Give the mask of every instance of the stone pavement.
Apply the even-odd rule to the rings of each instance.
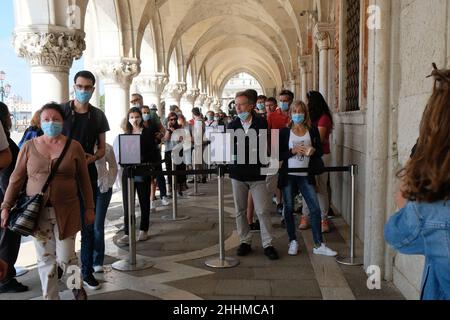
[[[195,300],[202,299],[239,300],[270,299],[296,300],[300,299],[319,300],[362,299],[366,300],[377,299],[390,300],[405,299],[391,283],[382,282],[380,290],[369,290],[366,285],[367,277],[362,267],[347,267],[336,263],[334,258],[313,256],[311,250],[312,236],[310,230],[298,232],[300,255],[292,257],[287,255],[288,243],[286,231],[282,227],[274,204],[272,210],[272,218],[275,236],[274,246],[278,249],[280,260],[270,261],[263,253],[259,233],[253,235],[253,251],[248,257],[239,257],[240,263],[237,267],[226,269],[215,269],[205,266],[204,262],[209,259],[218,257],[218,239],[217,180],[214,179],[206,184],[199,184],[199,191],[206,195],[178,200],[179,216],[184,215],[190,219],[176,222],[163,220],[163,216],[172,214],[172,207],[160,207],[151,216],[150,239],[145,242],[137,242],[138,258],[148,260],[154,263],[153,267],[147,270],[132,272],[122,272],[111,269],[111,263],[127,256],[128,247],[119,247],[114,243],[123,234],[120,230],[123,226],[121,198],[120,191],[114,194],[107,217],[106,230],[106,248],[105,273],[95,275],[103,284],[102,289],[95,291],[88,290],[89,300],[145,300],[166,299]],[[25,266],[31,271],[18,279],[32,289],[28,292],[19,294],[0,294],[0,300],[24,299],[41,299],[40,283],[36,267],[36,261],[33,242],[29,239],[24,239],[17,265]],[[236,257],[235,252],[239,242],[235,229],[234,208],[230,180],[225,180],[225,211],[226,255]],[[324,237],[330,247],[345,255],[349,253],[348,240],[348,227],[340,217],[332,219],[333,231]],[[61,281],[61,299],[72,299],[72,294]],[[356,252],[359,257],[362,253],[362,245],[359,241],[356,245]],[[194,191],[191,183],[187,192]],[[77,245],[78,252],[80,247],[78,238]],[[139,206],[136,212],[139,217]]]

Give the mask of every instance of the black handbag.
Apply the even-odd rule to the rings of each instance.
[[[61,154],[51,171],[47,180],[40,193],[33,196],[27,196],[25,192],[21,192],[15,206],[10,210],[8,226],[10,230],[23,236],[33,235],[38,223],[39,215],[43,208],[44,195],[47,190],[57,171],[73,139],[69,138],[65,145]]]

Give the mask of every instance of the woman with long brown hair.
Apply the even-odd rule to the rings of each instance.
[[[450,171],[450,70],[439,70],[433,63],[434,69],[432,75],[435,80],[433,92],[424,113],[420,127],[420,136],[414,153],[407,165],[399,174],[401,181],[401,186],[396,198],[397,206],[401,209],[392,216],[385,227],[385,238],[388,243],[401,253],[408,254],[425,255],[425,263],[422,282],[421,299],[426,300],[450,300]]]

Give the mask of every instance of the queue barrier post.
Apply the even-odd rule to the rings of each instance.
[[[224,183],[225,168],[223,165],[219,165],[217,171],[218,169],[218,182],[219,210],[219,258],[209,260],[205,261],[205,265],[212,268],[229,268],[237,266],[240,263],[238,259],[229,257],[225,257],[225,251],[224,218]]]
[[[165,215],[161,217],[162,220],[167,221],[177,221],[186,220],[190,218],[189,216],[178,216],[178,198],[177,181],[177,177],[174,173],[171,177],[172,181],[172,215]],[[172,160],[172,171],[176,171],[176,167],[173,157]]]
[[[339,256],[335,259],[338,263],[349,266],[360,266],[364,264],[361,258],[355,257],[355,201],[356,189],[355,178],[357,173],[358,165],[350,165],[351,185],[351,200],[350,204],[351,208],[350,209],[351,213],[350,222],[350,257]]]
[[[153,267],[155,264],[149,261],[137,258],[136,249],[136,230],[135,207],[135,186],[132,167],[126,167],[123,174],[126,174],[127,180],[128,215],[129,229],[129,258],[120,260],[112,264],[112,268],[121,271],[133,271],[144,270]]]
[[[198,188],[197,175],[198,174],[194,173],[194,192],[189,193],[189,194],[187,195],[196,197],[197,196],[203,196],[206,194],[204,193],[198,192]],[[196,165],[197,152],[196,150],[198,146],[194,146],[193,153],[193,159],[192,163],[194,164],[194,170]],[[202,164],[203,162],[203,156],[202,158]]]

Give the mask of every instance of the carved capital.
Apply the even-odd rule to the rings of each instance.
[[[331,24],[321,23],[317,23],[314,28],[314,37],[318,45],[320,51],[321,50],[327,50],[332,47],[332,39],[334,39],[335,26]]]
[[[132,79],[140,73],[140,62],[138,59],[120,58],[118,59],[105,59],[97,60],[95,64],[95,68],[106,84],[119,84],[124,86],[131,84]]]
[[[27,59],[31,67],[48,67],[53,68],[57,71],[68,72],[72,65],[74,59],[79,59],[86,48],[85,39],[85,33],[80,31],[42,32],[20,31],[13,34],[13,43],[17,56]]]
[[[177,100],[175,101],[180,101],[181,98],[186,91],[187,88],[186,83],[182,82],[177,82],[179,83],[170,83],[166,85],[163,95],[167,98]]]
[[[201,107],[203,106],[206,99],[207,98],[207,94],[205,93],[200,93],[195,102],[195,104],[196,106]]]
[[[137,77],[134,81],[140,93],[151,93],[160,96],[168,82],[168,75],[161,73],[160,74],[146,75],[141,75]]]
[[[193,105],[194,105],[195,101],[196,101],[200,94],[200,90],[198,89],[189,89],[191,90],[187,90],[184,96],[184,97],[186,100],[187,101]]]

